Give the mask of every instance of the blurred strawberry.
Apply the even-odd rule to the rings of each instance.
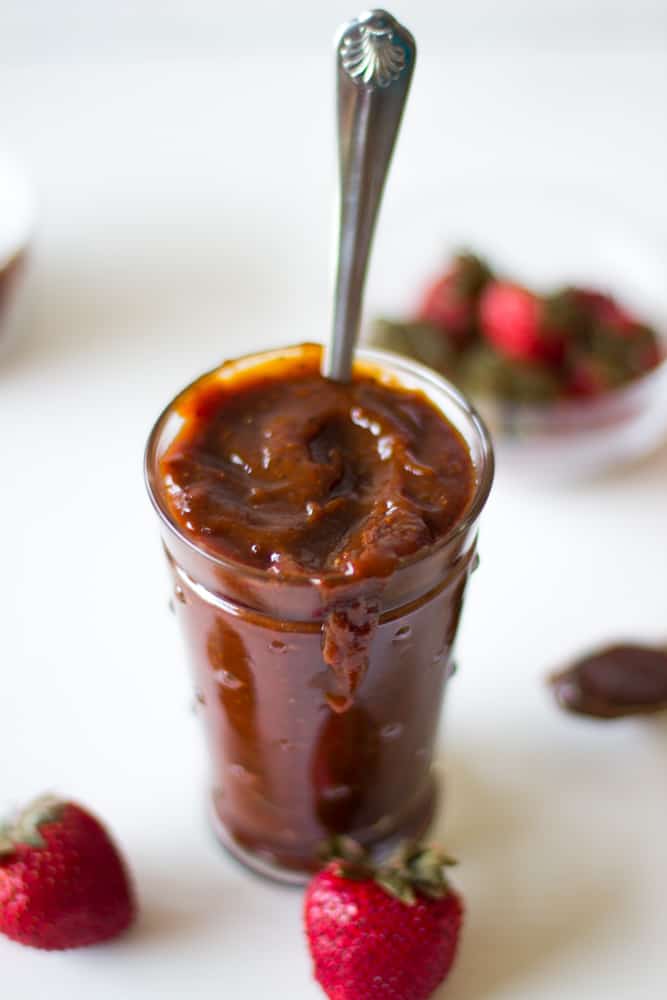
[[[608,366],[603,359],[590,356],[581,356],[576,358],[572,366],[566,382],[566,393],[574,398],[589,399],[598,396],[612,388],[617,382]]]
[[[614,328],[620,332],[630,333],[641,324],[629,311],[617,303],[611,295],[590,288],[580,287],[573,287],[568,290],[574,301],[588,316],[592,322],[603,324]]]
[[[612,370],[612,382],[619,383],[629,380],[655,367],[661,359],[661,350],[655,331],[609,295],[586,288],[571,288],[569,292],[570,297],[577,305],[586,322],[586,335],[584,341],[588,350],[595,358],[607,363]]]
[[[454,257],[448,270],[427,288],[416,317],[420,322],[430,324],[442,330],[456,343],[460,345],[474,332],[476,317],[476,308],[479,297],[484,287],[492,276],[488,267],[480,258],[468,253],[460,253]]]
[[[549,309],[546,302],[533,293],[518,285],[507,282],[493,281],[484,289],[479,306],[481,330],[486,339],[502,354],[514,360],[550,363],[557,363],[563,358],[566,335],[550,321]]]
[[[489,344],[485,342],[474,346],[464,352],[457,370],[457,379],[462,388],[475,398],[497,398],[518,403],[546,403],[555,399],[561,392],[561,371],[539,363],[514,360],[497,351]]]

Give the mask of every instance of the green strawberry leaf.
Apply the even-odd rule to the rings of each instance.
[[[387,868],[379,870],[375,878],[377,885],[390,895],[406,905],[410,906],[415,904],[417,900],[414,890],[410,884],[403,876],[400,871]]]
[[[336,874],[342,878],[353,881],[366,881],[373,877],[373,871],[367,864],[344,861],[335,863]]]
[[[41,834],[40,827],[44,824],[57,820],[61,814],[65,804],[59,799],[52,795],[44,795],[32,802],[19,816],[10,834],[15,843],[20,843],[39,848],[45,846],[45,841]]]
[[[359,863],[364,863],[367,859],[367,852],[359,843],[349,836],[343,835],[334,835],[319,846],[318,855],[319,859],[325,861],[336,859]]]
[[[0,828],[0,859],[3,857],[13,853],[15,849],[15,844],[11,838],[9,829],[6,825],[1,827]]]

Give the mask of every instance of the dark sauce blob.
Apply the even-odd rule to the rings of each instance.
[[[550,682],[559,705],[568,711],[603,719],[610,719],[632,715],[653,713],[667,708],[667,650],[629,644],[619,644],[604,649],[579,660],[567,669],[552,676]]]

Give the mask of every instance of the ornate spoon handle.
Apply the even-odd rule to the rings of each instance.
[[[353,354],[358,335],[365,278],[374,228],[387,174],[415,64],[416,48],[412,35],[384,10],[371,10],[345,26],[339,35],[336,47],[338,91],[338,129],[340,168],[340,213],[333,325],[332,335],[324,361],[324,375],[338,381],[348,381],[351,374]]]

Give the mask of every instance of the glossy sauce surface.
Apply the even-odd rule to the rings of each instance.
[[[417,553],[448,533],[468,507],[474,486],[474,469],[463,439],[421,392],[412,392],[362,376],[347,385],[323,379],[313,359],[290,367],[288,374],[258,372],[238,386],[213,380],[198,382],[178,404],[184,426],[161,459],[161,475],[169,511],[184,532],[210,552],[280,575],[331,573],[360,578],[388,576],[401,557]]]

